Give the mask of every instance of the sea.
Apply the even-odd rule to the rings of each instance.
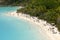
[[[5,14],[9,12],[10,12],[18,11],[16,10],[20,8],[16,7],[0,7],[0,40],[49,40],[47,38],[42,31],[37,28],[39,26],[35,26],[37,25],[32,24],[25,20],[17,18],[18,17],[7,16],[3,14]],[[40,31],[40,32],[39,33],[39,31]]]

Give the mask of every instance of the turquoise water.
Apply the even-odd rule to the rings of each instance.
[[[0,7],[0,14],[6,13],[8,12],[17,11],[15,10],[19,8],[15,7],[11,7],[7,6],[9,7]]]
[[[39,33],[37,28],[32,26],[33,25],[28,22],[24,20],[13,17],[8,16],[10,17],[2,15],[1,14],[5,14],[5,13],[17,10],[17,7],[0,7],[0,36],[0,40],[46,40],[46,38],[40,33]]]

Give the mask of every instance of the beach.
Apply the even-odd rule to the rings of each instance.
[[[48,22],[43,20],[36,18],[38,17],[33,17],[29,15],[22,13],[18,13],[20,14],[16,13],[16,11],[12,12],[11,12],[4,14],[7,16],[17,17],[17,18],[21,19],[26,20],[31,23],[37,25],[38,29],[42,29],[38,31],[42,31],[46,37],[50,40],[60,40],[60,34],[55,26],[50,25],[52,24],[46,23]]]

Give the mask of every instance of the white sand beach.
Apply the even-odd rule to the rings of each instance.
[[[15,12],[7,13],[7,14],[5,14],[6,16],[13,16],[13,17],[18,17],[18,18],[23,19],[29,21],[29,22],[39,26],[39,29],[41,29],[42,31],[48,37],[49,40],[60,40],[60,33],[58,31],[56,27],[51,25],[51,24],[47,23],[46,21],[39,19],[37,17],[31,17],[32,16],[26,15],[26,14],[22,14],[22,13],[17,14],[16,11]],[[39,31],[40,31],[40,30]]]

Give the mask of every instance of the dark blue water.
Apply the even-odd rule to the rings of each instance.
[[[46,40],[42,34],[38,32],[38,29],[37,28],[32,26],[33,25],[28,22],[21,19],[20,19],[13,17],[1,15],[2,14],[4,14],[8,12],[15,11],[19,8],[17,7],[0,7],[0,40]]]

